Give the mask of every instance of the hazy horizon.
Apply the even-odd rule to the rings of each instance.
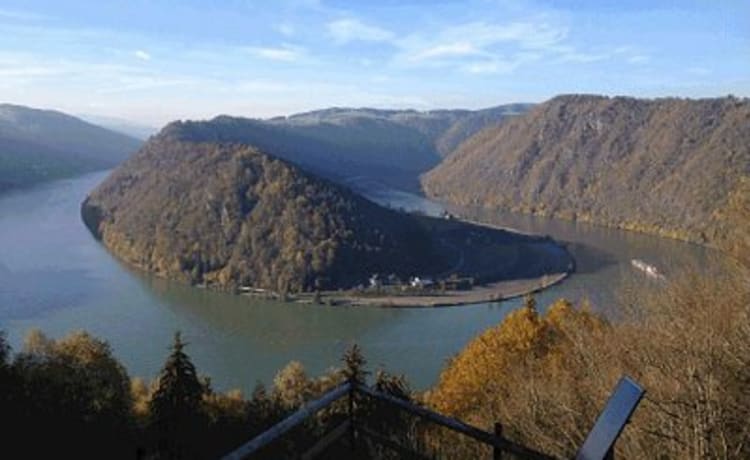
[[[390,1],[352,4],[338,1],[290,0],[270,3],[233,1],[210,7],[195,2],[140,1],[105,4],[87,1],[66,2],[9,0],[0,9],[0,30],[5,38],[0,48],[0,101],[97,117],[111,117],[156,127],[177,119],[206,119],[221,114],[265,118],[337,106],[428,110],[452,108],[476,109],[517,102],[540,102],[558,94],[581,93],[643,97],[716,97],[731,94],[742,97],[750,96],[750,5],[739,2],[662,4],[637,1],[625,5],[590,1],[545,2],[476,0],[469,2]]]

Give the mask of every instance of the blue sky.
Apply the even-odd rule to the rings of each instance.
[[[0,11],[0,101],[58,109],[73,113],[112,116],[157,125],[179,118],[206,118],[223,113],[255,117],[266,117],[331,106],[364,106],[425,109],[463,107],[477,108],[512,102],[538,102],[558,94],[579,92],[650,97],[670,96],[703,97],[727,95],[750,96],[750,1],[595,1],[579,0],[548,2],[480,0],[461,1],[383,0],[371,2],[313,0],[241,1],[149,0],[112,1],[1,0]]]

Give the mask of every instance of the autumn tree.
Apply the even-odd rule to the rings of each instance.
[[[292,361],[277,373],[273,381],[274,387],[274,396],[277,398],[281,405],[288,409],[294,409],[300,406],[310,399],[313,393],[312,382],[308,377],[302,364],[297,361]]]
[[[34,443],[27,448],[43,456],[47,452],[77,452],[83,457],[131,458],[135,452],[131,411],[132,403],[129,378],[124,368],[112,354],[109,344],[84,332],[76,332],[59,340],[50,339],[38,331],[32,331],[27,337],[23,350],[15,358],[12,365],[17,387],[16,397],[23,402],[15,427],[21,431],[46,433],[45,443]]]

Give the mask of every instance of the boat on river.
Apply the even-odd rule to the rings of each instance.
[[[662,280],[666,279],[663,274],[661,274],[655,266],[647,263],[645,261],[638,259],[632,259],[631,262],[632,265],[643,272],[648,276],[652,278]]]

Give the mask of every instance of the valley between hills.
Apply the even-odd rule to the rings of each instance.
[[[689,407],[697,388],[692,375],[665,375],[660,365],[682,370],[696,365],[729,388],[738,388],[747,367],[741,348],[746,346],[746,255],[750,247],[748,175],[748,101],[732,98],[701,100],[645,100],[591,96],[562,96],[487,124],[448,151],[439,150],[440,128],[428,136],[404,125],[378,132],[383,142],[373,142],[366,129],[349,131],[349,124],[389,126],[395,113],[354,109],[325,111],[305,118],[304,129],[287,120],[263,121],[220,117],[205,122],[172,122],[110,173],[10,193],[0,204],[19,217],[5,220],[7,240],[33,241],[38,269],[32,276],[4,269],[4,287],[22,307],[4,315],[30,314],[22,300],[31,296],[37,309],[74,298],[94,300],[82,311],[73,308],[75,322],[116,340],[138,328],[138,341],[118,344],[139,375],[156,375],[143,356],[155,355],[152,339],[186,323],[192,337],[220,343],[200,365],[216,377],[217,389],[241,387],[252,397],[200,387],[201,409],[224,415],[229,401],[242,407],[234,441],[212,440],[211,448],[220,453],[260,432],[246,424],[286,393],[294,400],[284,410],[296,410],[343,378],[338,370],[326,373],[331,351],[355,337],[390,367],[409,374],[422,393],[409,390],[402,376],[385,379],[430,409],[485,427],[497,419],[518,421],[523,441],[567,459],[581,441],[576,438],[559,447],[534,430],[549,418],[526,403],[539,397],[557,420],[569,413],[569,395],[585,416],[568,424],[577,433],[596,416],[589,394],[607,395],[613,378],[637,374],[657,399]],[[131,380],[105,343],[81,332],[58,340],[33,332],[10,366],[28,382],[36,383],[34,369],[49,360],[86,368],[92,349],[118,370],[116,381],[130,409],[116,420],[144,420],[158,398],[141,379]],[[563,233],[554,219],[535,227],[495,222],[494,215],[509,211],[595,223],[601,228],[569,223]],[[411,208],[377,195],[406,193],[420,179],[426,195],[441,200]],[[637,445],[624,438],[621,449],[650,453],[653,444],[681,453],[683,448],[640,434]],[[741,394],[720,411],[729,422],[747,419]],[[70,326],[65,307],[61,319],[54,310],[32,316],[35,323]],[[664,425],[663,412],[644,405],[639,425]],[[5,251],[17,265],[29,259],[30,248],[6,242]],[[632,276],[636,288],[621,302],[614,292],[625,276]],[[619,227],[701,243],[693,245],[603,227]],[[300,363],[278,368],[303,355],[320,378],[308,378]],[[274,375],[271,394],[248,383]],[[699,408],[677,416],[678,426],[689,426]],[[30,406],[29,420],[36,426],[45,407]],[[149,424],[132,431],[148,446]],[[259,426],[269,427],[283,416],[275,412]],[[409,112],[407,119],[431,119],[433,114]],[[62,214],[72,221],[67,231],[58,229]],[[373,157],[399,152],[376,167]],[[63,213],[55,203],[62,196],[70,206]],[[725,254],[717,264],[699,265],[716,259],[716,247]],[[404,131],[412,144],[396,148]],[[69,272],[57,270],[60,259],[71,264]],[[417,308],[480,304],[474,308]],[[57,216],[56,229],[49,230],[50,215]],[[581,397],[581,378],[591,388]],[[100,388],[84,379],[79,388]],[[25,208],[37,210],[28,224]],[[459,458],[474,457],[458,446]],[[523,301],[504,301],[530,293]],[[565,433],[546,427],[562,440]],[[687,276],[680,270],[700,266]],[[178,335],[172,350],[183,346]],[[326,151],[338,152],[326,162]]]
[[[257,296],[339,305],[420,306],[451,305],[497,301],[538,290],[562,279],[574,266],[566,251],[550,239],[464,222],[451,216],[431,217],[386,209],[333,182],[309,174],[295,166],[245,145],[186,142],[158,136],[106,180],[82,205],[82,216],[88,227],[116,256],[133,266],[155,274],[193,284]]]
[[[420,176],[427,195],[450,203],[532,213],[631,229],[724,247],[744,224],[732,218],[731,202],[744,199],[738,191],[750,168],[747,146],[750,103],[734,98],[696,100],[615,98],[577,95],[561,96],[535,106],[519,104],[476,112],[446,111],[427,112],[332,109],[270,120],[254,120],[222,116],[208,121],[170,123],[121,166],[83,202],[81,215],[89,228],[119,259],[150,273],[196,285],[252,295],[314,303],[395,306],[435,306],[495,301],[531,292],[561,281],[576,265],[564,248],[550,240],[462,222],[457,216],[427,217],[382,207],[366,199],[345,183],[353,174],[405,189]]]
[[[492,459],[559,460],[749,460],[750,448],[750,2],[461,0],[121,1],[4,0],[0,7],[0,416],[4,433],[1,458],[111,460],[447,460]]]

